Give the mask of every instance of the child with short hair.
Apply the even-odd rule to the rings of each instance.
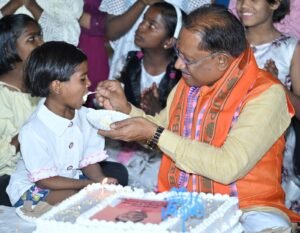
[[[22,14],[4,16],[0,21],[0,107],[0,164],[0,205],[5,205],[10,206],[11,204],[5,190],[8,184],[11,175],[15,169],[18,160],[20,156],[19,149],[18,133],[20,128],[34,110],[38,102],[39,98],[33,97],[28,93],[24,85],[23,74],[23,70],[25,61],[33,49],[41,45],[43,41],[41,28],[37,21],[29,16]]]
[[[96,182],[102,183],[106,177],[109,184],[119,184],[118,179],[106,176],[97,162],[107,159],[107,155],[104,149],[105,139],[97,134],[97,130],[87,120],[87,113],[94,110],[83,107],[83,96],[87,93],[90,82],[87,76],[88,69],[86,55],[80,50],[74,46],[64,42],[48,42],[33,51],[27,62],[25,69],[25,83],[33,96],[45,97],[40,101],[36,110],[22,128],[19,136],[23,160],[19,161],[16,172],[12,176],[7,191],[13,206],[21,206],[25,200],[30,200],[35,204],[42,200],[54,205],[75,193],[89,184]],[[83,173],[86,179],[80,179]]]

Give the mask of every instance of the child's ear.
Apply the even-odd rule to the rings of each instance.
[[[172,37],[170,38],[166,40],[165,39],[164,45],[164,49],[169,49],[175,46],[176,40],[174,37]]]
[[[59,80],[55,80],[51,82],[50,86],[50,90],[51,92],[56,94],[59,95],[61,94],[61,82]]]

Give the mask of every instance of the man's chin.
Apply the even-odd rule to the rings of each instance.
[[[192,77],[189,75],[183,74],[182,77],[185,82],[188,86],[193,86],[193,84]]]

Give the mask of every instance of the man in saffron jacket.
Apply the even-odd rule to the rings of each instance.
[[[257,232],[267,228],[278,227],[289,227],[291,222],[299,221],[300,217],[286,208],[284,204],[284,193],[280,185],[281,177],[282,156],[285,142],[284,133],[289,124],[294,111],[280,83],[268,73],[258,68],[253,54],[246,41],[243,27],[238,20],[224,8],[212,5],[206,5],[192,12],[185,21],[175,48],[179,54],[175,66],[182,71],[182,78],[169,96],[166,108],[154,117],[145,115],[142,111],[129,104],[120,85],[117,81],[106,81],[98,85],[97,101],[106,108],[121,111],[135,117],[126,120],[113,123],[109,131],[98,131],[102,135],[127,141],[148,141],[148,145],[152,147],[157,146],[164,152],[158,179],[159,191],[168,190],[172,187],[185,187],[190,191],[227,194],[238,197],[240,208],[245,211],[241,220],[246,232]]]

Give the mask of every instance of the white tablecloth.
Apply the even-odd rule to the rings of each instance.
[[[9,207],[0,205],[0,232],[3,233],[31,233],[33,232],[35,228],[35,224],[33,223],[27,222],[22,219],[16,214],[15,209],[14,207]]]

